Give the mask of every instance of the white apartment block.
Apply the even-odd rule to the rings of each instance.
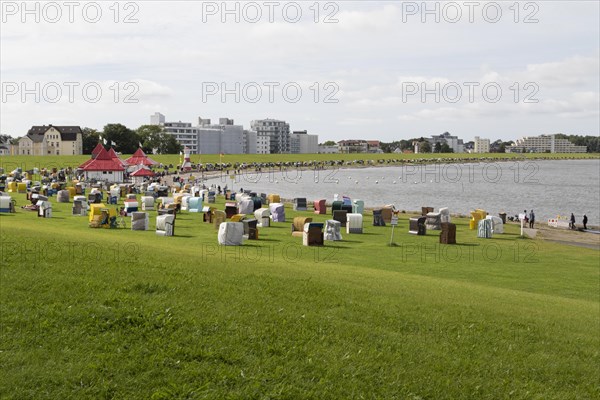
[[[174,136],[177,141],[182,145],[189,148],[191,154],[197,154],[199,149],[198,140],[198,130],[195,126],[194,128],[191,123],[183,122],[164,122],[164,115],[162,124],[158,124],[163,126],[166,132]]]
[[[541,136],[529,137],[523,137],[522,139],[518,139],[515,144],[511,145],[507,150],[508,152],[515,153],[529,152],[538,153],[543,153],[547,152],[554,153],[587,153],[587,146],[576,146],[567,139],[558,139],[553,135],[539,135]]]
[[[485,139],[478,137],[480,136],[475,136],[474,141],[474,147],[473,152],[476,153],[489,153],[490,151],[490,139]]]
[[[257,132],[250,130],[244,130],[245,144],[244,152],[247,154],[270,154],[270,137],[267,135],[261,135],[259,136]]]
[[[220,118],[218,124],[211,124],[209,119],[205,119],[199,118],[198,131],[199,154],[244,154],[246,146],[243,126],[239,125],[235,125],[233,119],[224,118]]]
[[[318,153],[319,146],[318,145],[318,135],[308,134],[307,131],[294,131],[290,136],[290,152],[293,154],[314,154]]]
[[[150,124],[153,125],[164,125],[165,123],[165,116],[162,114],[158,112],[154,112],[156,113],[150,117]]]
[[[291,150],[290,145],[290,131],[289,124],[284,121],[269,119],[265,119],[263,120],[253,120],[251,123],[251,129],[257,133],[258,137],[269,136],[269,141],[270,149],[269,153],[273,154],[280,153],[290,153]]]
[[[165,131],[174,136],[179,143],[190,149],[190,154],[263,154],[286,153],[311,154],[319,152],[318,135],[312,135],[303,130],[290,134],[289,124],[284,121],[269,119],[251,121],[251,130],[245,130],[242,125],[235,125],[233,120],[228,118],[220,118],[218,124],[213,124],[210,119],[204,119],[199,117],[196,126],[189,122],[166,122],[165,116],[158,112],[150,117],[150,124],[164,127]]]
[[[233,120],[226,118],[221,118],[218,124],[211,124],[211,120],[199,118],[196,126],[189,122],[165,122],[165,116],[159,113],[155,113],[151,118],[151,124],[163,126],[166,132],[174,136],[180,144],[189,148],[191,154],[237,154],[244,153],[245,149],[245,140],[243,127],[240,125],[235,125]]]

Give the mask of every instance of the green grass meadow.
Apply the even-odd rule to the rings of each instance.
[[[424,238],[408,234],[408,215],[402,215],[394,233],[394,246],[389,245],[392,227],[373,227],[370,212],[365,217],[365,234],[342,234],[345,240],[320,247],[302,247],[301,238],[290,236],[292,217],[313,215],[315,221],[324,221],[331,216],[286,210],[287,222],[259,229],[259,241],[246,241],[242,247],[219,247],[214,226],[202,222],[202,215],[183,212],[177,216],[174,237],[159,237],[153,232],[156,212],[151,212],[151,231],[88,228],[88,218],[71,216],[70,204],[53,202],[53,218],[43,219],[18,207],[27,203],[24,194],[13,194],[18,206],[17,214],[0,214],[1,251],[0,288],[0,399],[591,399],[600,398],[600,267],[598,251],[518,238],[518,226],[506,225],[506,234],[478,240],[465,219],[456,219],[458,245],[438,245],[439,232],[430,230]]]
[[[314,161],[323,161],[338,160],[343,161],[366,160],[430,160],[434,162],[442,162],[449,159],[471,161],[479,159],[494,160],[567,159],[595,159],[599,158],[599,153],[562,154],[528,153],[529,154],[507,153],[472,154],[467,153],[447,154],[388,154],[271,154],[267,155],[255,154],[239,154],[231,155],[227,154],[221,157],[217,154],[199,155],[191,155],[191,162],[196,163],[250,163]],[[0,167],[9,172],[17,168],[28,170],[35,168],[60,168],[69,167],[76,168],[91,157],[89,155],[67,156],[0,156]],[[178,155],[150,155],[151,158],[166,165],[171,164],[175,166],[180,164],[182,158]],[[121,159],[126,160],[131,155],[123,155]]]

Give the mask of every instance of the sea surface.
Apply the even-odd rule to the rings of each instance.
[[[471,209],[480,208],[494,215],[504,211],[510,216],[533,209],[538,222],[546,222],[548,218],[575,215],[576,223],[580,225],[583,215],[587,214],[590,225],[600,225],[600,160],[545,160],[540,161],[489,162],[483,163],[415,165],[350,169],[334,169],[315,171],[264,171],[260,173],[249,172],[236,176],[235,180],[227,176],[207,181],[238,191],[242,189],[265,193],[277,193],[283,198],[306,197],[311,205],[314,199],[326,199],[331,202],[336,194],[354,199],[362,199],[367,207],[377,207],[392,203],[400,210],[420,210],[423,205],[436,208],[449,207],[451,213],[468,214]]]

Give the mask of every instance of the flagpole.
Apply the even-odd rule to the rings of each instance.
[[[223,154],[224,153],[220,152],[220,166],[221,178],[221,182],[223,182],[223,172],[222,174],[223,170],[222,160]]]

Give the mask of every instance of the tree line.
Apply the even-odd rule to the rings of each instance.
[[[90,154],[100,141],[100,136],[108,147],[113,143],[114,150],[123,154],[131,154],[135,152],[141,143],[144,152],[150,154],[177,154],[184,148],[177,141],[175,136],[165,132],[161,126],[155,125],[143,125],[134,130],[127,127],[121,124],[107,124],[102,131],[90,128],[83,128],[83,154]]]

